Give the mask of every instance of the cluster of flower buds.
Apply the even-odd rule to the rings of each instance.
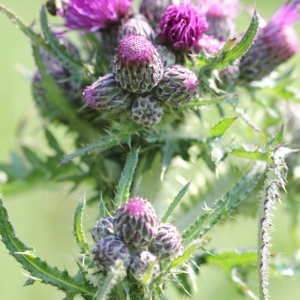
[[[150,271],[152,280],[160,274],[160,261],[166,261],[175,257],[180,253],[182,246],[182,240],[180,235],[175,226],[169,223],[160,223],[153,207],[150,203],[139,197],[128,199],[129,200],[118,208],[113,217],[106,217],[100,220],[92,230],[92,238],[96,244],[93,253],[93,258],[97,266],[100,270],[107,271],[114,265],[115,260],[120,259],[136,280],[142,281]]]
[[[187,51],[191,51],[201,38],[208,27],[204,13],[190,2],[169,1],[152,1],[150,6],[149,1],[142,1],[140,8],[141,14],[132,14],[119,20],[118,35],[118,45],[111,62],[111,73],[102,76],[90,86],[86,87],[83,97],[88,106],[103,112],[115,112],[126,111],[131,121],[146,127],[153,126],[160,122],[163,116],[165,105],[175,107],[188,103],[197,93],[199,85],[199,79],[195,73],[176,61],[176,53]],[[83,27],[90,32],[92,28]]]

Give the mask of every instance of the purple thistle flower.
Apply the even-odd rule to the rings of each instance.
[[[240,75],[239,79],[243,81],[250,81],[259,80],[268,75],[278,66],[293,57],[298,51],[298,39],[297,34],[292,25],[298,18],[299,14],[297,10],[300,5],[300,0],[295,1],[288,1],[277,11],[275,13],[271,19],[264,28],[260,29],[254,43],[247,53],[242,58],[240,64]]]
[[[169,6],[166,11],[162,17],[159,25],[161,32],[161,36],[164,42],[171,45],[175,50],[188,50],[192,48],[199,41],[202,36],[204,31],[208,30],[208,24],[205,18],[205,13],[202,12],[200,8],[198,9],[190,2],[183,2],[178,6]]]
[[[225,43],[211,36],[204,34],[194,47],[193,50],[197,53],[202,52],[200,51],[205,50],[206,52],[207,53],[211,55],[221,50]]]
[[[133,0],[109,0],[111,1],[103,0],[70,0],[64,5],[64,9],[59,10],[57,13],[62,16],[65,20],[65,26],[71,29],[76,30],[86,30],[86,32],[92,32],[96,31],[100,29],[107,28],[112,24],[117,22],[128,14],[132,1]]]
[[[121,40],[114,59],[112,62],[112,68],[116,79],[122,87],[124,89],[136,93],[142,93],[150,90],[157,85],[163,74],[163,64],[160,55],[151,42],[144,37],[139,35],[130,35]]]
[[[148,245],[151,241],[156,235],[158,226],[158,220],[154,209],[152,205],[148,202],[141,198],[138,197],[130,199],[119,207],[114,217],[114,223],[115,235],[119,237],[125,244],[132,247],[139,248]]]
[[[206,10],[206,18],[209,24],[209,28],[206,33],[207,35],[211,35],[218,39],[222,41],[227,41],[230,37],[232,38],[235,33],[235,19],[237,12],[237,5],[239,0],[229,0],[231,1],[219,0],[210,1],[206,0],[208,1],[204,1],[204,6]]]
[[[111,217],[105,217],[98,221],[97,224],[93,227],[92,232],[92,237],[95,243],[96,243],[101,239],[109,235],[113,235],[114,234],[113,225],[113,218]]]

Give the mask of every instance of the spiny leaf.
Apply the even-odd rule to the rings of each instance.
[[[212,208],[206,210],[206,212],[201,216],[192,224],[189,227],[182,236],[185,245],[192,241],[193,239],[198,238],[202,236],[214,226],[221,218],[225,213],[228,214],[233,211],[234,208],[253,190],[262,174],[263,174],[265,168],[265,164],[257,162],[246,175],[243,175],[233,189],[215,203]]]
[[[268,144],[272,146],[277,146],[281,144],[282,144],[284,131],[284,125],[283,123],[280,129],[275,136]]]
[[[115,146],[121,144],[125,142],[130,138],[131,134],[132,133],[125,131],[127,132],[122,132],[114,134],[111,134],[102,138],[101,140],[82,148],[78,150],[74,153],[66,156],[62,159],[60,164],[63,164],[79,156],[85,155],[86,154],[94,150],[102,151],[113,146]]]
[[[200,240],[196,242],[194,242],[186,249],[185,249],[184,253],[172,261],[171,266],[170,264],[170,269],[174,268],[175,267],[179,266],[183,264],[188,260],[190,259],[191,255],[193,255],[196,249],[199,248],[202,243]]]
[[[126,163],[122,172],[118,187],[117,188],[115,199],[115,206],[117,209],[120,205],[128,200],[130,191],[130,187],[132,183],[134,172],[137,165],[139,149],[134,149],[129,155],[127,159]]]
[[[203,69],[209,68],[212,69],[220,69],[225,67],[229,65],[246,53],[252,44],[257,33],[259,26],[259,20],[258,15],[256,11],[255,10],[250,24],[246,32],[240,42],[234,47],[231,50],[222,52],[220,56],[211,60],[211,63],[204,67]]]
[[[168,208],[166,212],[162,218],[161,222],[164,223],[166,223],[168,219],[171,215],[176,207],[180,202],[182,198],[189,188],[191,181],[190,181],[182,188],[173,200],[169,207]]]
[[[268,152],[263,152],[259,150],[258,149],[254,151],[248,150],[243,147],[240,147],[235,149],[228,153],[230,154],[241,157],[249,159],[258,160],[264,161],[269,163],[272,161],[271,158],[271,150],[267,151]]]
[[[51,48],[49,46],[43,39],[40,35],[35,33],[29,26],[25,25],[23,21],[13,12],[4,6],[5,5],[0,4],[0,11],[9,18],[11,22],[17,26],[25,35],[29,37],[33,44],[34,44],[41,47],[50,52],[51,52]]]
[[[68,295],[73,297],[78,294],[82,295],[86,299],[92,299],[96,289],[86,281],[84,277],[74,279],[76,278],[70,276],[66,270],[62,271],[54,267],[49,266],[46,262],[35,256],[33,252],[33,248],[27,246],[17,237],[11,224],[8,219],[7,211],[3,205],[2,199],[0,197],[0,232],[2,236],[2,241],[9,251],[9,252],[22,266],[26,270],[33,276],[40,279],[43,283],[52,285],[63,291]]]
[[[238,117],[233,117],[229,118],[226,118],[222,120],[212,128],[211,127],[210,133],[208,138],[210,139],[217,138],[221,137],[233,123]]]
[[[233,98],[237,96],[237,94],[228,94],[221,96],[210,99],[197,100],[191,101],[187,104],[181,107],[184,108],[192,108],[200,106],[218,104],[224,102],[229,99]]]
[[[44,6],[42,6],[40,10],[40,21],[42,30],[46,40],[55,54],[58,59],[68,68],[73,71],[76,75],[76,77],[79,77],[82,72],[83,68],[84,70],[84,65],[79,61],[78,61],[68,52],[67,48],[58,41],[55,35],[50,29],[48,24],[47,17]]]
[[[75,214],[74,217],[74,222],[73,233],[76,241],[81,250],[81,253],[89,253],[89,246],[86,240],[84,233],[82,219],[83,221],[83,214],[86,202],[85,198],[83,197],[79,202],[76,208]]]

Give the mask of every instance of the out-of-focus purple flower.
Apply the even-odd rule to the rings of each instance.
[[[179,5],[181,1],[179,0],[142,0],[140,8],[140,12],[146,17],[154,28],[157,28],[161,18],[165,11],[168,6],[175,5]]]
[[[204,50],[209,54],[213,54],[221,50],[225,43],[211,36],[204,34],[201,39],[197,42],[193,49],[196,52],[194,53],[198,53]]]
[[[218,39],[222,41],[226,41],[230,38],[232,38],[235,33],[235,20],[237,13],[237,5],[239,0],[206,0],[203,2],[206,13],[206,18],[209,24],[209,28],[206,33],[207,35],[211,35]]]
[[[57,12],[61,16],[65,19],[65,26],[71,29],[76,30],[86,30],[86,32],[93,32],[108,27],[112,24],[117,22],[128,14],[132,1],[133,0],[109,0],[111,1],[103,0],[70,0],[63,6],[65,7]]]
[[[166,11],[162,17],[159,25],[161,32],[161,36],[164,42],[172,46],[176,50],[188,50],[192,48],[199,41],[202,36],[204,31],[208,30],[208,24],[205,17],[205,13],[201,9],[201,7],[197,8],[190,2],[183,1],[179,6],[169,6]]]
[[[300,6],[300,0],[292,1],[288,1],[277,11],[275,13],[271,19],[264,28],[260,29],[254,43],[247,53],[242,58],[240,64],[240,79],[244,81],[250,81],[259,80],[268,75],[278,66],[293,57],[298,51],[299,46],[297,34],[292,25],[299,17],[298,7]]]

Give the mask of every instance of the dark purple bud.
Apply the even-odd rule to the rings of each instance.
[[[182,247],[182,239],[180,235],[180,234],[175,226],[169,223],[163,223],[159,225],[158,230],[156,237],[152,240],[150,245],[149,247],[151,251],[161,259],[166,259],[177,256],[178,255]]]
[[[104,217],[93,227],[92,232],[92,237],[95,243],[96,243],[101,239],[109,235],[113,235],[114,234],[113,225],[113,218],[111,217]]]
[[[153,126],[161,121],[163,114],[163,108],[161,104],[154,95],[148,95],[144,96],[139,96],[134,102],[130,112],[130,117],[132,121],[141,125],[148,127]]]
[[[113,112],[119,111],[125,109],[130,106],[130,105],[133,100],[134,96],[126,91],[124,91],[115,79],[114,74],[106,74],[105,76],[101,77],[95,82],[90,86],[89,86],[84,90],[83,97],[88,105],[92,108],[97,109],[103,111],[115,111]]]
[[[132,255],[132,260],[130,265],[129,268],[134,278],[139,281],[142,281],[152,266],[153,263],[156,262],[152,270],[150,283],[151,282],[153,278],[157,277],[159,274],[160,269],[157,257],[150,252],[148,251],[138,251]]]
[[[189,102],[196,94],[198,90],[199,85],[199,81],[195,73],[189,69],[183,66],[179,65],[175,65],[170,67],[165,70],[162,78],[158,85],[155,89],[155,93],[158,99],[164,103],[173,106],[177,106],[185,104]]]

